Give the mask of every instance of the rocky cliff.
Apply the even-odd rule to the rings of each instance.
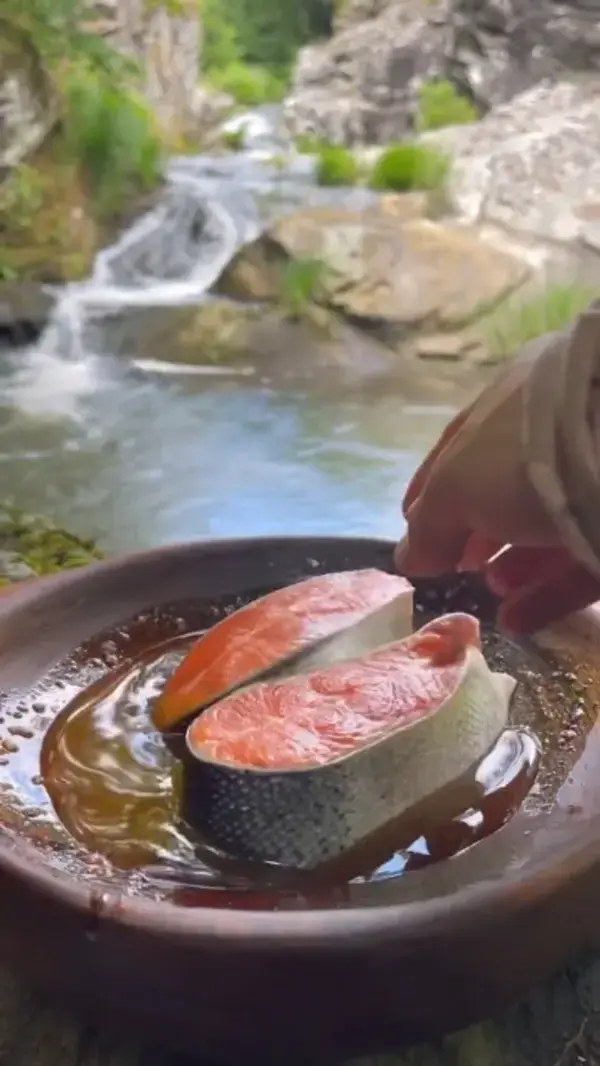
[[[116,48],[136,59],[144,73],[146,95],[164,129],[180,129],[183,133],[194,122],[201,47],[201,27],[197,0],[177,0],[177,3],[165,4],[151,0],[100,0],[96,5],[98,20],[94,28],[113,43]]]
[[[300,54],[292,90],[286,104],[286,119],[293,132],[309,132],[337,143],[383,143],[402,137],[411,129],[419,84],[428,80],[447,76],[485,112],[544,79],[600,70],[600,23],[597,0],[416,0],[345,0],[338,15],[336,32],[330,41],[307,47]]]
[[[201,30],[197,3],[183,0],[165,6],[153,0],[100,0],[95,6],[94,18],[87,27],[110,40],[121,51],[132,56],[139,63],[144,75],[146,95],[165,130],[186,132],[195,123],[197,107],[196,91],[200,58]],[[49,81],[44,75],[33,49],[28,46],[25,36],[17,33],[3,18],[0,9],[0,169],[13,167],[31,154],[45,138],[56,117],[56,107]]]

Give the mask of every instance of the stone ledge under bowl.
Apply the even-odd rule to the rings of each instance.
[[[580,953],[600,946],[600,925],[596,916],[600,882],[600,735],[594,719],[579,757],[548,810],[526,818],[518,814],[497,833],[449,861],[406,876],[400,896],[372,906],[304,911],[191,910],[95,888],[46,863],[30,841],[0,834],[0,960],[19,970],[55,998],[102,1025],[124,1025],[150,1041],[207,1058],[305,1062],[388,1051],[459,1028],[496,1012]],[[119,558],[28,584],[0,600],[0,685],[3,691],[28,688],[89,637],[129,619],[144,609],[193,599],[210,602],[226,594],[251,594],[320,572],[376,566],[392,570],[392,543],[368,539],[325,537],[278,537],[183,544]],[[600,686],[600,616],[592,609],[539,636],[534,645],[581,678],[594,713]],[[426,607],[476,609],[488,623],[494,604],[470,578],[445,582],[417,582],[417,599]]]

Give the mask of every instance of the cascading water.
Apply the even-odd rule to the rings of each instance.
[[[68,286],[61,292],[49,323],[41,337],[22,360],[21,371],[12,380],[10,390],[16,406],[40,413],[51,413],[57,393],[62,396],[65,375],[76,392],[91,382],[93,357],[106,355],[98,347],[102,332],[93,325],[117,313],[137,308],[175,307],[200,303],[239,247],[259,234],[260,226],[254,199],[242,189],[223,188],[213,179],[182,172],[175,163],[168,174],[165,192],[156,208],[139,219],[111,246],[98,254],[91,278]]]

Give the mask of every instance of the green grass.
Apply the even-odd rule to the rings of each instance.
[[[65,82],[63,128],[65,149],[68,157],[79,165],[87,189],[100,216],[109,215],[121,209],[130,192],[151,190],[159,182],[162,166],[162,144],[151,111],[142,98],[130,90],[122,89],[105,76],[82,66],[71,69]]]
[[[460,94],[451,82],[444,79],[437,81],[423,83],[419,90],[419,105],[416,122],[417,129],[421,131],[436,130],[448,126],[470,124],[476,122],[480,116],[478,110],[470,100]]]
[[[369,183],[372,188],[378,191],[406,192],[415,190],[438,191],[445,187],[450,172],[451,162],[450,157],[436,149],[423,145],[407,142],[389,146],[375,163],[371,172]]]
[[[316,180],[320,186],[352,186],[358,182],[360,175],[360,166],[350,151],[344,148],[331,145],[321,145],[317,153]]]
[[[271,102],[279,102],[285,95],[287,86],[283,78],[265,68],[236,61],[228,64],[220,69],[216,68],[208,71],[208,78],[213,87],[232,96],[238,104],[249,107]]]
[[[512,298],[497,308],[481,325],[483,340],[490,355],[498,360],[512,356],[524,345],[547,333],[561,330],[570,324],[599,295],[595,291],[582,285],[565,283],[548,286],[527,300]]]
[[[244,146],[244,139],[245,131],[243,127],[233,130],[225,130],[222,134],[222,141],[223,145],[233,151],[240,151]]]
[[[310,306],[314,303],[323,292],[327,270],[326,264],[318,258],[300,258],[288,261],[282,273],[281,280],[280,302],[282,309],[286,315],[292,318],[300,318],[306,315]]]
[[[296,136],[294,143],[296,149],[300,154],[315,155],[320,153],[324,147],[323,142],[313,134],[303,133]]]

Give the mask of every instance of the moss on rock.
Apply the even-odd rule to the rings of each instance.
[[[83,539],[61,528],[49,519],[42,516],[30,514],[9,503],[0,505],[0,587],[30,578],[86,565],[102,558],[102,554],[92,540]]]
[[[80,167],[61,152],[60,138],[54,138],[26,164],[17,167],[0,187],[0,281],[63,283],[80,280],[88,275],[98,251],[113,240],[120,228],[153,204],[157,192],[135,192],[123,202],[118,213],[99,217],[82,179]]]

